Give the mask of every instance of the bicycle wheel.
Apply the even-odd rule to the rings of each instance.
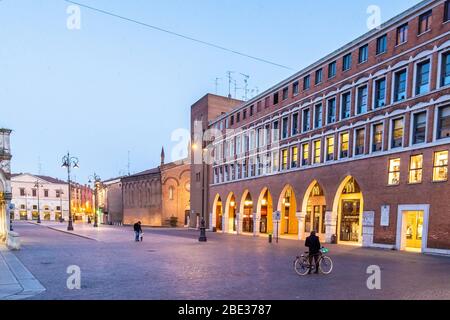
[[[330,257],[324,256],[321,260],[319,264],[319,268],[322,273],[327,275],[331,273],[333,268],[333,263]]]
[[[306,259],[304,258],[297,258],[294,264],[294,269],[297,274],[301,276],[304,276],[308,274],[309,270],[309,265]]]

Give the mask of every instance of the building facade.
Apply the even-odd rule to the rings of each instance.
[[[73,182],[71,184],[71,206],[73,218],[74,220],[83,221],[88,221],[88,219],[93,219],[94,215],[94,191],[90,186]]]
[[[65,182],[48,176],[34,175],[25,173],[13,174],[11,179],[12,191],[12,202],[14,206],[12,213],[15,220],[23,220],[36,221],[40,215],[40,221],[60,221],[61,218],[67,221],[69,217],[68,184]]]
[[[102,182],[99,190],[98,205],[103,214],[102,223],[114,225],[123,223],[123,212],[122,189],[122,178],[116,178]]]
[[[221,132],[208,147],[208,191],[209,226],[223,232],[257,235],[270,233],[289,238],[302,239],[312,230],[316,230],[323,241],[362,246],[450,254],[450,186],[448,180],[448,155],[450,148],[450,6],[448,0],[426,0],[369,32],[259,95],[208,122],[208,129]]]
[[[12,159],[10,144],[10,138],[11,130],[7,129],[0,129],[0,243],[8,241],[10,230],[10,216],[9,212],[10,206],[10,202],[12,197],[11,190],[11,157]]]
[[[187,225],[190,208],[190,166],[187,159],[165,164],[164,159],[164,150],[162,150],[161,157],[161,165],[156,168],[122,178],[121,181],[123,200],[123,223],[129,225],[141,221],[143,225],[159,227],[162,226],[176,226],[181,227]]]

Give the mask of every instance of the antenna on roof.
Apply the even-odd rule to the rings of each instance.
[[[231,90],[231,85],[233,80],[232,75],[235,72],[231,71],[227,71],[228,83],[228,98],[232,99]]]
[[[248,99],[248,95],[249,91],[248,87],[248,83],[250,76],[242,73],[240,73],[244,78],[244,101],[247,101]]]
[[[221,80],[221,78],[216,78],[215,81],[215,94],[218,95],[219,80]]]

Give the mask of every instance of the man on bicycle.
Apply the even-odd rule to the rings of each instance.
[[[316,232],[312,231],[309,237],[306,238],[305,246],[309,248],[309,263],[312,268],[313,257],[314,258],[316,267],[315,270],[315,274],[319,273],[319,258],[321,246],[319,237],[316,236]],[[308,274],[312,271],[310,267]]]

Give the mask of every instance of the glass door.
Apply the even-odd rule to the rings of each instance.
[[[360,200],[343,200],[341,208],[340,233],[340,241],[345,242],[359,242],[360,224]]]
[[[423,225],[423,219],[424,215],[423,211],[411,211],[405,212],[406,224],[406,247],[412,249],[421,249],[422,245]]]

